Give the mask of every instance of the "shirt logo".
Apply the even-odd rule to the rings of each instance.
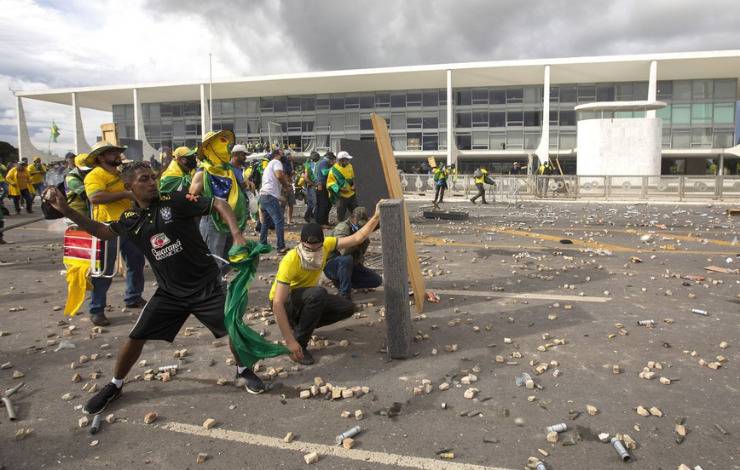
[[[172,212],[170,207],[161,207],[160,210],[160,214],[164,222],[167,223],[171,221],[172,219]]]
[[[150,238],[150,242],[153,248],[157,249],[161,248],[170,243],[171,240],[163,233],[160,233],[155,235]]]

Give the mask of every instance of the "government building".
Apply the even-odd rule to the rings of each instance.
[[[75,150],[80,153],[90,148],[84,137],[80,108],[110,111],[121,138],[140,140],[144,159],[165,147],[194,146],[208,130],[232,129],[238,140],[247,144],[277,139],[303,153],[337,148],[341,139],[373,140],[371,112],[386,118],[399,167],[408,170],[430,157],[457,164],[461,172],[469,172],[483,161],[495,172],[506,171],[515,160],[526,163],[538,158],[556,158],[565,173],[575,173],[584,158],[619,162],[608,171],[629,175],[635,159],[650,159],[648,174],[705,174],[710,171],[738,174],[738,156],[726,151],[737,143],[736,123],[740,50],[483,62],[383,68],[247,77],[227,80],[118,85],[17,92],[19,145],[22,157],[35,152],[26,128],[22,102],[31,99],[68,105],[75,118]],[[589,124],[589,136],[578,136],[581,122],[599,120],[600,124]]]

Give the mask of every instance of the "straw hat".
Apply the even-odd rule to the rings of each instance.
[[[92,147],[91,151],[87,154],[87,158],[85,160],[85,166],[91,167],[95,165],[97,156],[102,154],[109,150],[115,150],[120,152],[124,152],[127,148],[126,146],[117,146],[103,140],[102,140],[95,143]]]

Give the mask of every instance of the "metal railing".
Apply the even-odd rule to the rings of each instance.
[[[638,176],[606,176],[602,175],[588,176],[564,175],[498,175],[490,174],[495,184],[484,184],[487,194],[498,200],[512,202],[524,197],[544,199],[577,199],[630,200],[665,200],[686,201],[702,199],[721,200],[740,200],[740,176],[682,175]],[[412,174],[402,173],[400,177],[404,193],[421,195],[433,197],[435,183],[432,174]],[[448,179],[447,195],[471,197],[478,192],[472,175],[457,175]]]

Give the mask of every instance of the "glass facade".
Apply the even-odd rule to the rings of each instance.
[[[267,141],[269,132],[280,134],[284,143],[300,151],[336,149],[340,138],[373,140],[370,114],[374,112],[385,118],[389,126],[393,148],[397,151],[446,151],[446,89],[426,89],[401,91],[270,97],[217,100],[213,101],[213,129],[233,129],[239,142]],[[541,136],[543,85],[526,86],[459,88],[453,90],[455,138],[459,150],[534,150]],[[656,115],[663,119],[663,148],[730,147],[735,142],[736,79],[708,79],[700,80],[658,81],[656,98],[669,104]],[[576,105],[596,101],[630,101],[647,99],[648,85],[647,81],[589,84],[558,85],[550,88],[550,149],[570,149],[576,147]],[[147,138],[153,146],[193,146],[201,137],[200,101],[142,104],[142,114]],[[134,137],[133,105],[114,105],[113,116],[122,137]],[[645,113],[616,112],[613,117],[641,117]],[[592,117],[582,112],[580,118]]]

